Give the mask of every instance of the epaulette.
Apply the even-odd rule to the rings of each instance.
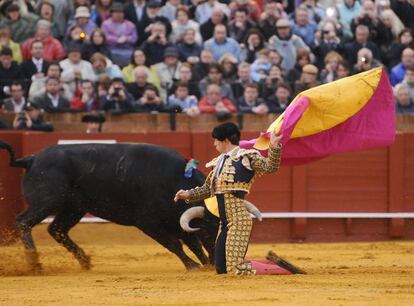
[[[219,157],[217,157],[213,159],[207,163],[205,165],[206,168],[209,168],[217,166],[218,158]]]
[[[238,158],[246,156],[256,155],[260,155],[260,152],[255,149],[239,149],[236,156]]]

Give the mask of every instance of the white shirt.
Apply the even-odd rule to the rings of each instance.
[[[145,5],[145,0],[142,4],[138,4],[138,3],[134,1],[134,5],[136,12],[136,16],[137,14],[138,21],[141,21]]]
[[[49,94],[47,94],[49,98],[50,98],[54,108],[58,108],[59,104],[59,95],[58,95],[55,97],[48,93]]]
[[[32,58],[32,60],[37,69],[37,72],[41,72],[42,70],[43,63],[43,59],[41,58],[37,60],[38,59]]]
[[[13,99],[11,101],[13,105],[14,111],[16,113],[20,113],[24,111],[25,100],[23,96],[22,99],[20,103],[16,103]]]
[[[225,158],[231,156],[234,151],[240,147],[237,146],[233,148],[233,149],[228,152],[224,154],[220,155],[220,160],[216,169],[214,176],[217,177],[218,177],[221,171],[224,164]]]

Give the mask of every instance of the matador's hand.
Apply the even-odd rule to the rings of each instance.
[[[182,190],[177,191],[176,196],[175,194],[174,201],[177,202],[179,200],[189,200],[190,196],[190,193],[188,191],[184,190],[180,189]]]
[[[272,148],[276,148],[280,143],[281,140],[283,136],[282,134],[277,134],[274,130],[271,135],[270,141],[270,145]]]

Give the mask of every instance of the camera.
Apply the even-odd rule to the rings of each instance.
[[[361,62],[365,63],[367,60],[367,58],[365,57],[361,57]]]
[[[114,88],[113,98],[114,97],[120,97],[120,94],[121,88]]]

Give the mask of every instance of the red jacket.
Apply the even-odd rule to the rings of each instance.
[[[216,112],[215,105],[211,104],[207,99],[207,97],[203,97],[199,102],[198,106],[201,113],[214,113]],[[229,99],[223,97],[221,98],[223,103],[229,111],[233,113],[237,111],[236,107],[234,105]]]
[[[63,59],[65,56],[65,52],[63,47],[59,40],[55,39],[50,34],[48,37],[43,40],[44,46],[44,60],[51,62]],[[24,60],[32,59],[31,58],[31,54],[30,52],[32,40],[33,42],[38,37],[34,37],[27,40],[23,43],[22,49],[22,53]]]
[[[86,104],[81,101],[81,97],[76,97],[70,101],[70,108],[75,110],[82,111],[87,111],[86,106]],[[99,100],[95,98],[93,103],[92,106],[92,111],[98,110],[100,109],[100,105]]]

